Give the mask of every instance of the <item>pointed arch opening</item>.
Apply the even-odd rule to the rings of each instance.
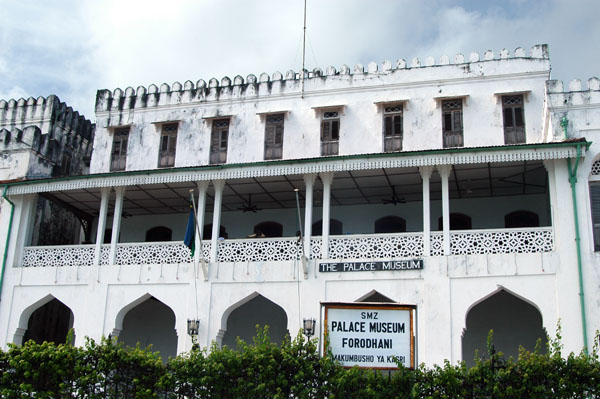
[[[172,231],[170,228],[163,226],[157,226],[152,228],[151,228],[146,231],[145,242],[164,242],[172,240]]]
[[[330,221],[330,226],[329,235],[343,235],[343,225],[341,221],[332,218]],[[322,223],[323,225],[322,219],[318,221],[313,223],[312,226],[312,236],[322,236]]]
[[[524,210],[520,210],[509,213],[505,215],[505,228],[510,228],[539,227],[540,225],[539,217],[536,213],[529,211]]]
[[[504,353],[505,358],[512,357],[517,358],[519,347],[523,346],[526,350],[534,350],[538,339],[542,339],[542,344],[546,343],[547,337],[543,324],[541,313],[535,306],[504,289],[499,289],[498,291],[473,306],[468,312],[466,318],[466,328],[463,334],[462,343],[462,358],[469,367],[475,364],[475,351],[481,359],[487,357],[487,338],[489,331],[493,329],[493,343],[495,351]]]
[[[236,348],[236,342],[238,337],[248,343],[252,343],[257,331],[257,324],[261,329],[265,326],[269,326],[269,334],[271,341],[278,344],[282,343],[286,335],[288,335],[287,325],[288,319],[285,310],[280,306],[259,294],[254,293],[249,300],[244,300],[240,301],[240,305],[224,315],[225,329],[221,343],[231,348]]]
[[[152,350],[160,352],[161,358],[165,361],[170,357],[175,357],[177,350],[177,334],[175,328],[175,315],[171,308],[152,296],[148,297],[127,311],[123,317],[122,322],[122,328],[118,337],[119,341],[123,342],[125,346],[134,347],[139,343],[143,349],[152,344]]]
[[[391,303],[395,303],[395,301],[388,297],[375,290],[373,290],[356,300],[355,302],[378,302]]]
[[[396,216],[390,215],[391,216],[386,216],[376,220],[374,226],[375,233],[397,233],[406,232],[406,219]]]
[[[73,313],[69,307],[54,297],[35,310],[31,314],[28,318],[27,324],[27,328],[23,336],[22,343],[32,340],[37,343],[50,342],[57,344],[62,344],[66,342],[67,337],[69,330],[73,327],[74,317]]]
[[[266,221],[258,224],[254,226],[253,232],[254,236],[258,238],[267,237],[272,237],[270,238],[279,237],[283,237],[283,225],[277,222],[271,221]]]

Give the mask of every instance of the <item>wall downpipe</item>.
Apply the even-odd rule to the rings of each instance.
[[[8,250],[9,242],[11,234],[14,212],[14,204],[6,195],[8,189],[8,185],[5,185],[2,196],[6,201],[10,204],[11,208],[9,219],[8,231],[7,232],[2,264],[2,268],[0,272],[0,301],[2,295],[3,283],[6,265]]]
[[[588,355],[588,349],[587,326],[584,293],[583,279],[582,262],[580,236],[578,218],[578,212],[576,188],[577,178],[576,177],[581,156],[581,144],[577,143],[577,154],[574,167],[572,164],[571,158],[567,158],[570,185],[571,187],[574,217],[575,237],[579,283],[579,291],[581,315],[583,335],[583,340],[584,344],[583,349],[585,354]],[[568,120],[565,115],[561,118],[560,125],[564,131],[564,136],[566,140],[568,137],[567,130],[568,124]]]

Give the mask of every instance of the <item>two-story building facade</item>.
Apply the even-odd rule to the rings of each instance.
[[[255,332],[255,324],[268,325],[274,340],[299,332],[304,318],[314,318],[322,331],[321,302],[391,302],[414,306],[415,360],[429,364],[472,359],[475,349],[483,349],[488,331],[494,329],[498,348],[514,356],[520,344],[532,349],[536,340],[554,332],[560,318],[566,350],[577,350],[592,344],[593,332],[600,328],[599,295],[593,236],[595,156],[593,139],[599,128],[597,79],[590,80],[587,92],[574,86],[566,93],[557,82],[548,81],[550,65],[546,46],[534,46],[528,55],[523,49],[463,57],[390,62],[310,71],[266,74],[155,86],[97,91],[94,142],[89,174],[7,183],[1,217],[7,238],[0,303],[0,341],[4,345],[33,337],[44,338],[45,331],[74,329],[77,343],[110,335],[128,343],[152,344],[166,356],[191,349],[187,320],[199,320],[198,341],[203,347],[212,341],[233,346],[237,335],[248,340]],[[77,214],[88,216],[93,234],[83,235],[72,245],[34,245],[34,205],[41,194]],[[399,262],[422,259],[422,268],[409,270],[349,271],[371,262]],[[183,242],[193,194],[197,224],[194,257]]]

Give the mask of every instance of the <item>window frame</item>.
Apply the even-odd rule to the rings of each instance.
[[[166,122],[161,124],[160,129],[160,135],[158,159],[158,167],[163,168],[174,167],[176,155],[177,139],[179,127],[178,122]],[[166,149],[164,147],[165,139],[167,140]]]
[[[229,129],[231,122],[231,118],[216,118],[211,120],[212,124],[211,129],[209,152],[209,164],[213,165],[216,164],[223,164],[227,162],[227,151],[229,143]],[[218,125],[226,122],[226,126],[220,126]]]
[[[449,148],[464,147],[464,130],[463,97],[458,97],[456,98],[441,99],[442,119],[442,134],[443,148]],[[458,107],[451,106],[458,103]]]
[[[526,142],[526,130],[524,105],[525,101],[525,96],[521,93],[517,93],[513,94],[500,95],[500,99],[502,106],[502,119],[505,144],[521,144]],[[510,115],[510,126],[507,125],[507,115]],[[520,116],[520,125],[518,125],[518,119]],[[515,100],[519,102],[508,103],[511,101],[516,101]]]
[[[126,170],[127,157],[128,141],[129,143],[130,126],[126,127],[118,127],[113,130],[113,142],[111,147],[110,158],[110,171],[122,171]],[[116,154],[116,149],[117,144],[118,142],[118,154]]]
[[[328,109],[326,110],[322,110],[321,115],[320,134],[321,152],[321,156],[331,156],[339,154],[340,121],[340,110],[336,109]]]
[[[283,151],[283,145],[285,126],[285,113],[274,113],[265,115],[265,125],[264,148],[264,160],[271,160],[282,159]],[[279,141],[278,138],[278,133],[279,135]]]
[[[382,114],[382,124],[383,146],[384,152],[389,152],[402,151],[403,143],[403,118],[404,120],[403,112],[404,110],[403,103],[383,105]],[[390,127],[392,131],[388,133],[388,119],[391,119]],[[399,125],[399,133],[397,130],[398,125]],[[396,122],[399,118],[399,124]]]

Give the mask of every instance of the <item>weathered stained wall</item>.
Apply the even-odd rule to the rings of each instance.
[[[87,173],[92,150],[94,127],[91,122],[53,95],[44,97],[4,101],[0,99],[0,180],[25,179],[70,175],[79,175]]]
[[[525,105],[526,141],[530,143],[542,142],[542,119],[544,83],[549,71],[547,46],[534,46],[528,57],[521,48],[510,54],[504,49],[497,57],[489,50],[481,60],[479,54],[472,54],[467,61],[461,54],[456,56],[454,65],[445,55],[437,65],[431,57],[422,64],[416,58],[409,67],[403,59],[396,63],[384,62],[381,67],[372,62],[366,69],[360,64],[352,71],[345,65],[338,71],[333,67],[305,72],[304,91],[302,96],[300,74],[293,71],[255,76],[215,79],[191,83],[156,86],[98,91],[96,102],[97,131],[91,168],[92,173],[108,172],[110,168],[110,153],[115,127],[130,126],[126,170],[157,169],[161,122],[179,121],[175,167],[208,165],[212,121],[208,119],[219,115],[231,117],[227,158],[227,163],[257,162],[264,160],[264,119],[259,113],[289,111],[285,120],[283,150],[283,159],[320,157],[320,113],[312,107],[345,105],[340,117],[339,155],[383,152],[382,115],[375,102],[405,100],[403,150],[408,151],[442,148],[442,117],[439,97],[468,96],[463,106],[464,147],[504,144],[502,106],[496,93],[527,92]]]

